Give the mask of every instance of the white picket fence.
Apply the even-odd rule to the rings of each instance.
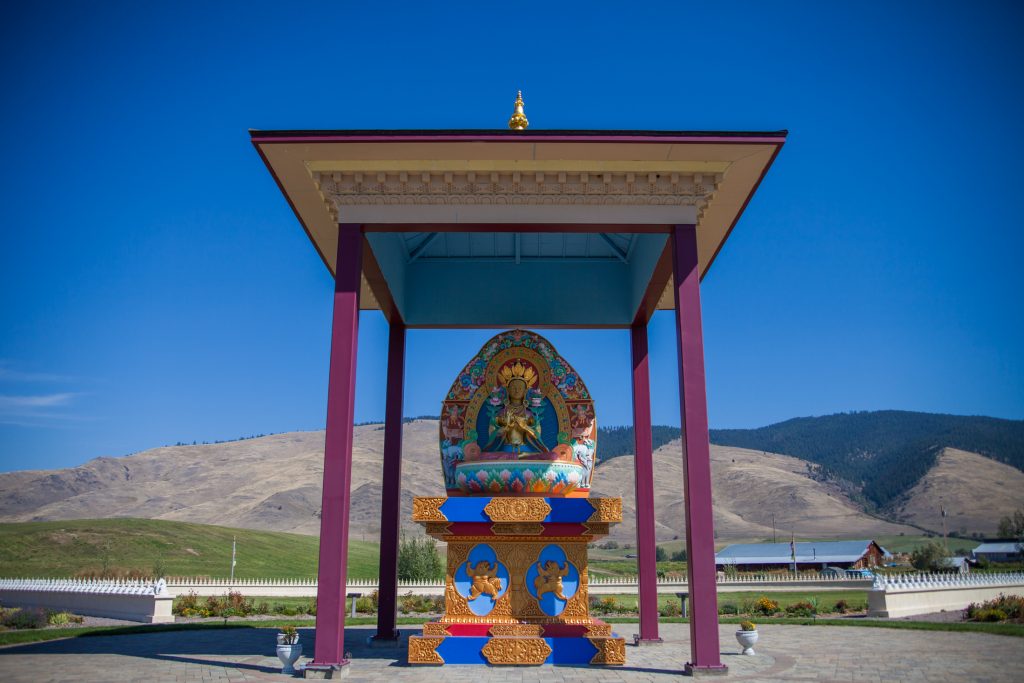
[[[1024,572],[1004,573],[940,574],[906,574],[877,576],[868,595],[869,617],[894,618],[938,612],[964,610],[970,603],[978,603],[993,599],[1001,595],[1024,595]]]
[[[0,605],[18,607],[37,607],[55,610],[65,610],[81,615],[105,617],[150,623],[173,622],[172,605],[174,596],[167,589],[167,581],[125,580],[31,579],[0,579]]]
[[[247,595],[273,597],[314,597],[317,591],[317,579],[216,579],[197,577],[172,577],[167,580],[167,591],[175,596],[193,593],[200,596],[221,595],[234,591]],[[734,592],[752,590],[794,591],[811,590],[867,590],[871,585],[871,579],[821,576],[814,572],[802,572],[798,574],[738,574],[730,577],[721,573],[718,577],[718,592]],[[588,590],[593,595],[638,592],[638,578],[634,577],[589,577]],[[437,581],[414,581],[398,583],[398,594],[444,595],[444,583]],[[664,577],[657,580],[658,593],[672,594],[689,591],[685,578]],[[362,580],[356,579],[346,582],[346,594],[357,593],[367,595],[380,588],[377,579]]]

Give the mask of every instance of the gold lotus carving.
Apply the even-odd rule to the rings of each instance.
[[[542,665],[552,651],[545,641],[541,638],[519,637],[496,637],[489,640],[481,651],[491,665]]]
[[[484,511],[493,522],[542,522],[551,512],[551,506],[542,498],[493,497],[485,507]]]
[[[436,648],[444,641],[445,637],[428,637],[410,636],[408,643],[408,662],[411,664],[445,664],[443,658],[436,652]]]
[[[440,508],[448,498],[442,497],[414,497],[413,502],[413,520],[417,522],[445,522],[449,521]]]

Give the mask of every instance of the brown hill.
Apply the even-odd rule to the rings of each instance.
[[[935,465],[893,508],[894,515],[901,520],[932,530],[942,530],[941,509],[945,509],[948,515],[946,521],[948,531],[963,534],[978,532],[985,536],[995,534],[999,519],[1024,506],[1024,472],[981,455],[946,447],[939,456]]]
[[[872,536],[919,532],[905,526],[889,523],[867,515],[840,492],[810,478],[804,461],[788,456],[737,448],[711,445],[713,500],[716,534],[719,540],[770,539],[773,533],[773,516],[777,535],[783,539],[792,533],[805,538]],[[675,439],[654,452],[656,531],[659,542],[683,536],[683,479],[681,442]],[[595,495],[621,496],[624,500],[624,522],[613,537],[620,539],[635,538],[635,503],[632,455],[618,457],[604,464],[595,475]]]
[[[297,432],[219,444],[157,448],[124,458],[97,458],[79,467],[52,471],[28,471],[0,474],[0,521],[18,521],[121,517],[142,517],[311,534],[318,534],[324,432]],[[712,445],[716,529],[721,540],[771,537],[773,512],[780,536],[794,532],[801,537],[870,536],[914,530],[877,520],[860,511],[840,493],[806,476],[806,463],[793,457]],[[379,527],[382,430],[380,425],[356,426],[353,464],[351,530],[352,537],[372,540]],[[403,436],[403,520],[409,520],[413,495],[443,495],[436,447],[437,421],[417,420],[405,425]],[[655,452],[657,530],[659,541],[683,537],[682,472],[680,443],[677,439]],[[623,496],[626,520],[612,536],[626,542],[634,537],[633,457],[625,455],[600,465],[595,475],[595,495]]]

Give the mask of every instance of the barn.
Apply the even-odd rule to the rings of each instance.
[[[719,570],[731,565],[742,571],[755,571],[785,569],[792,569],[794,552],[797,570],[833,568],[860,569],[881,566],[890,554],[873,540],[849,540],[845,541],[823,541],[743,544],[732,544],[716,553],[716,565]]]

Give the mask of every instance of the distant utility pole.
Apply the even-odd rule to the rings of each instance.
[[[232,551],[231,565],[230,576],[230,582],[233,583],[235,569],[236,563],[236,536],[233,536]]]
[[[777,543],[776,524],[775,519],[775,515],[776,514],[772,513],[773,538],[773,543]]]
[[[946,517],[947,519],[947,512],[944,506],[940,506],[940,511],[942,520],[944,544],[947,556],[949,552],[948,544],[947,527]]]

